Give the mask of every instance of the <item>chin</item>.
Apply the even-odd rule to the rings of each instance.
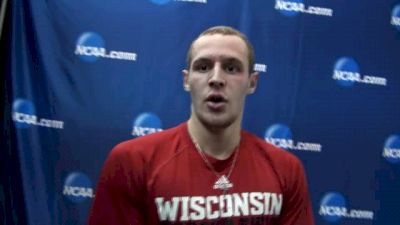
[[[199,121],[206,127],[212,129],[224,129],[230,127],[235,121],[235,117],[217,116],[199,116]]]

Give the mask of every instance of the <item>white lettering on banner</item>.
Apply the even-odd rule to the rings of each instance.
[[[159,132],[163,130],[164,129],[158,128],[144,127],[134,126],[132,131],[132,135],[135,136],[142,136],[153,133]]]
[[[263,64],[254,64],[254,68],[253,66],[254,71],[261,72],[266,72],[267,70],[267,65]]]
[[[320,152],[322,151],[322,145],[318,143],[314,143],[300,142],[295,143],[292,139],[276,138],[265,138],[266,141],[278,147],[291,150],[307,151]]]
[[[75,54],[80,55],[93,56],[100,57],[104,57],[106,53],[106,49],[104,48],[95,47],[87,46],[77,45],[76,47]]]
[[[368,219],[372,220],[374,216],[374,212],[373,211],[361,210],[355,210],[354,209],[350,210],[350,212],[349,217],[351,218]]]
[[[387,84],[387,79],[382,77],[369,76],[365,75],[361,81],[362,83],[371,84],[386,86]]]
[[[111,53],[107,56],[105,56],[109,58],[118,59],[127,60],[136,61],[137,54],[128,52],[112,51],[109,52]]]
[[[92,188],[79,187],[71,186],[64,186],[63,194],[66,195],[78,197],[85,197],[92,198],[94,197],[93,190]]]
[[[390,148],[385,148],[383,152],[383,157],[387,157],[396,159],[400,159],[400,149]]]
[[[52,128],[63,129],[64,123],[63,121],[53,120],[41,118],[42,119],[38,119],[36,115],[32,115],[18,112],[13,112],[12,114],[12,118],[15,122],[24,123],[31,125],[39,126]]]
[[[362,83],[369,84],[385,86],[387,85],[387,79],[383,77],[379,77],[366,75],[362,77],[360,73],[356,72],[344,71],[339,70],[335,70],[332,78],[336,80],[340,80],[347,81]]]
[[[155,198],[158,214],[160,221],[198,221],[206,219],[211,220],[211,219],[246,216],[263,215],[280,215],[283,201],[283,197],[282,194],[273,193],[249,192],[245,192],[243,193],[236,193],[217,196],[194,196],[174,197],[169,200],[167,200],[162,197]],[[179,210],[181,215],[179,219],[177,217]]]
[[[319,214],[322,215],[337,216],[341,216],[346,217],[347,213],[347,208],[343,207],[331,206],[321,206],[320,209]]]
[[[325,16],[329,16],[332,17],[333,15],[333,10],[328,8],[323,8],[319,7],[309,6],[307,10],[306,9],[305,13],[319,15]]]
[[[275,4],[275,9],[278,10],[290,11],[295,12],[311,14],[323,16],[328,16],[332,17],[333,15],[333,10],[329,8],[324,8],[320,7],[310,6],[307,9],[306,7],[303,3],[286,1],[281,0],[277,0]]]
[[[359,210],[351,209],[348,213],[348,209],[346,207],[332,206],[320,206],[319,214],[322,216],[333,216],[349,218],[368,219],[372,220],[374,216],[374,212],[373,211],[363,210]]]
[[[265,138],[266,141],[276,146],[281,147],[287,149],[293,149],[294,143],[293,145],[293,140],[289,139],[279,138]]]
[[[356,82],[359,82],[360,80],[361,75],[359,73],[355,72],[345,71],[335,70],[334,72],[333,79],[340,80],[344,80]]]
[[[395,26],[400,26],[400,17],[394,17],[394,15],[391,19],[391,24]]]
[[[135,61],[137,60],[137,54],[132,52],[114,51],[110,51],[108,55],[106,48],[89,46],[77,45],[75,50],[75,54],[78,55],[90,56],[107,58],[124,60]]]
[[[288,1],[282,1],[278,0],[275,5],[275,9],[282,10],[290,11],[303,12],[305,7],[303,3],[292,2]]]
[[[24,123],[31,125],[36,125],[37,123],[37,117],[34,115],[26,114],[17,112],[13,112],[12,115],[13,120],[17,122]]]

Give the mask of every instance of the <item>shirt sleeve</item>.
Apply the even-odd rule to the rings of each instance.
[[[112,150],[105,163],[102,170],[97,187],[96,193],[89,217],[88,224],[91,225],[138,225],[143,224],[143,207],[144,201],[141,196],[145,196],[142,192],[143,175],[141,175],[142,168],[139,157],[134,157],[125,145],[118,145]]]
[[[286,188],[285,186],[284,201],[280,221],[279,225],[315,225],[314,220],[311,201],[308,190],[307,180],[305,174],[304,169],[300,161],[296,158],[294,158],[294,162],[289,168]]]

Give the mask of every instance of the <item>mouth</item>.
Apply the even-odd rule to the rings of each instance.
[[[215,111],[221,111],[225,106],[227,102],[227,98],[220,94],[210,94],[206,99],[207,106],[212,110]]]

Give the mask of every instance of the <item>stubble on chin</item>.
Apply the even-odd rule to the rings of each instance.
[[[207,129],[212,131],[216,131],[228,128],[230,126],[234,123],[235,119],[234,116],[230,115],[222,115],[227,113],[225,112],[209,112],[203,113],[195,112],[196,116],[201,124]],[[211,115],[214,114],[216,115]]]

